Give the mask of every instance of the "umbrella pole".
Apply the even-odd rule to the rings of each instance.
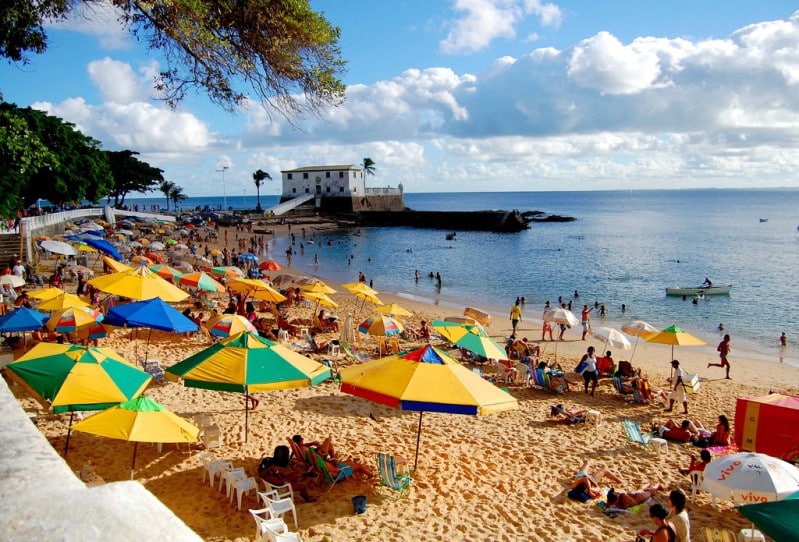
[[[414,466],[414,471],[416,471],[418,464],[418,457],[420,444],[420,440],[422,425],[422,421],[423,411],[420,411],[419,422],[417,436],[417,441]]]
[[[244,389],[245,393],[244,395],[245,401],[245,442],[249,441],[248,440],[248,419],[249,407],[248,388],[246,385]]]
[[[635,352],[639,338],[639,336],[636,336],[636,340],[634,344],[632,353],[630,358],[630,362],[632,362],[634,357]]]
[[[134,448],[132,461],[131,468],[131,480],[133,480],[135,467],[135,463],[137,450],[138,442],[134,442]]]
[[[152,330],[152,328],[149,328],[145,351],[145,355],[144,356],[145,362],[147,361],[149,352],[149,346]]]
[[[68,452],[69,443],[71,432],[71,427],[73,420],[74,415],[74,411],[70,411],[70,417],[66,442],[64,451],[64,455],[66,456]]]

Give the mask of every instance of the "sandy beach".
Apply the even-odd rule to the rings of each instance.
[[[418,467],[408,496],[402,499],[378,489],[378,481],[349,479],[327,491],[327,486],[313,486],[314,503],[296,502],[302,540],[456,540],[631,541],[639,529],[653,527],[646,511],[609,518],[598,507],[569,500],[565,495],[576,472],[589,458],[596,467],[607,467],[623,479],[617,490],[634,491],[650,481],[667,487],[654,500],[665,504],[668,489],[679,488],[688,493],[690,481],[678,472],[700,450],[694,446],[670,443],[664,456],[629,442],[620,421],[631,418],[645,428],[669,418],[662,405],[630,405],[615,391],[609,379],[602,379],[594,397],[583,394],[581,385],[563,395],[513,384],[507,388],[520,404],[520,410],[478,417],[425,413]],[[331,435],[340,453],[374,465],[375,452],[382,451],[413,460],[419,415],[390,409],[340,392],[337,383],[329,381],[315,387],[258,394],[260,406],[250,413],[248,442],[244,443],[244,400],[242,395],[181,387],[177,383],[153,384],[145,394],[184,418],[210,413],[223,432],[223,446],[213,451],[255,476],[260,460],[297,432],[312,440]],[[261,508],[253,495],[247,495],[241,512],[217,488],[201,482],[200,445],[165,445],[161,454],[154,445],[139,446],[135,478],[205,540],[253,540],[256,525],[246,508]],[[712,427],[719,414],[734,418],[736,398],[776,392],[799,395],[799,368],[738,357],[733,341],[731,380],[726,380],[722,369],[706,366],[718,358],[710,348],[676,347],[675,356],[687,372],[701,375],[702,389],[689,397],[690,418]],[[74,432],[65,461],[76,471],[91,460],[106,483],[129,478],[133,444]],[[169,366],[208,346],[201,336],[177,336],[153,331],[147,347],[142,333],[133,341],[131,331],[120,329],[100,341],[130,359],[146,346],[148,357]],[[556,360],[567,370],[572,370],[587,346],[604,347],[596,338],[581,342],[578,326],[566,332],[564,342],[541,342],[541,306],[527,305],[519,333],[542,346],[544,360]],[[737,531],[751,525],[726,501],[713,508],[709,496],[701,493],[688,508],[695,540],[703,540],[703,527],[719,527]],[[672,347],[639,342],[632,361],[658,390],[667,388]],[[26,409],[40,409],[39,427],[56,450],[63,451],[69,416],[48,416],[17,384],[10,387]],[[384,303],[395,302],[414,313],[401,321],[418,328],[419,322],[461,314],[456,311],[380,293]],[[567,425],[549,419],[550,407],[560,402],[567,408],[600,410],[602,423]],[[338,284],[329,284],[339,292],[330,296],[341,306],[331,311],[358,321],[374,314],[374,305],[364,306]],[[501,344],[512,330],[508,314],[495,314],[487,332]],[[351,499],[358,494],[369,498],[366,514],[354,515]],[[313,309],[294,307],[290,316],[311,318]],[[629,359],[631,351],[614,351],[614,359]],[[336,359],[340,368],[355,362],[343,355]],[[676,405],[672,418],[682,420],[681,409]],[[274,235],[286,235],[286,226],[278,226]],[[236,230],[228,230],[231,249]]]

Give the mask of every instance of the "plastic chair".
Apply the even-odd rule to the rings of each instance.
[[[271,500],[275,500],[285,498],[290,498],[294,501],[294,496],[293,489],[290,483],[288,483],[281,485],[275,485],[268,482],[269,481],[262,480],[265,489],[264,493],[272,493],[276,496]]]
[[[232,500],[232,490],[235,483],[246,478],[247,475],[243,466],[225,471],[221,474],[219,488],[221,492],[224,484],[225,488],[225,492],[229,500]]]
[[[299,534],[300,533],[290,532],[285,532],[287,533],[276,534],[274,538],[275,542],[303,542]]]
[[[202,432],[201,441],[206,449],[217,448],[221,448],[221,431],[218,425],[210,425],[202,428]]]
[[[234,468],[231,462],[227,460],[223,460],[219,459],[210,461],[203,466],[203,483],[205,478],[205,474],[207,473],[209,477],[209,483],[212,488],[214,484],[214,478],[219,473],[220,477],[221,482],[221,475],[224,471]]]
[[[254,538],[255,542],[268,542],[274,540],[274,535],[288,532],[288,527],[282,519],[272,517],[268,508],[264,508],[258,510],[250,509],[249,511],[256,523],[257,530]]]
[[[236,482],[233,488],[233,492],[237,498],[237,509],[241,510],[241,504],[243,495],[251,491],[257,491],[257,484],[255,478],[251,477],[243,479],[236,481]]]
[[[271,499],[267,496],[264,503],[270,511],[272,517],[278,517],[282,518],[286,513],[291,512],[295,527],[298,528],[298,523],[295,505],[291,498]],[[269,494],[261,494],[265,496]]]
[[[701,489],[702,484],[704,477],[704,473],[701,471],[690,471],[691,487],[691,500],[694,501],[696,496]]]

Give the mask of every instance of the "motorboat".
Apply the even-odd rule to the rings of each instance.
[[[456,232],[451,232],[453,233],[448,233],[446,236],[446,240],[455,240],[456,238]]]
[[[698,296],[721,295],[729,295],[733,286],[729,284],[727,285],[721,285],[689,287],[672,287],[666,288],[666,296]]]
[[[760,217],[759,222],[763,223],[768,222],[769,219],[767,218],[761,218]]]

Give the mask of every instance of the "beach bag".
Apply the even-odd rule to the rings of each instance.
[[[584,354],[582,358],[576,367],[575,366],[574,372],[580,374],[586,370],[587,366],[587,354]]]
[[[582,490],[582,485],[577,488],[570,489],[567,495],[570,499],[575,500],[581,502],[586,502],[591,499],[591,496],[586,492]]]
[[[698,374],[688,374],[684,374],[682,379],[683,385],[687,393],[696,393],[701,388],[701,383],[699,379]]]

